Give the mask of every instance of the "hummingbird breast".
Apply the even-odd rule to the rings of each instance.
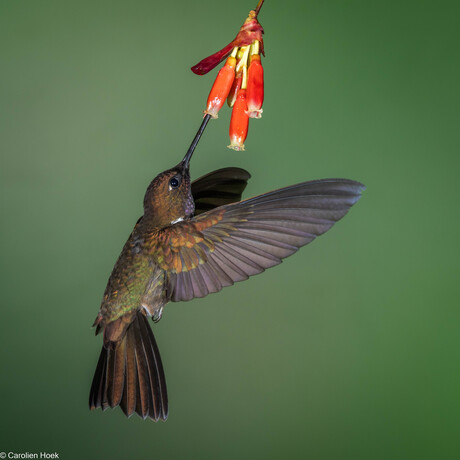
[[[142,226],[138,224],[125,244],[108,281],[101,305],[100,315],[104,324],[111,322],[142,307],[152,316],[157,316],[166,302],[165,293],[164,271],[155,263],[149,249],[155,239],[156,232],[145,234],[142,230]]]

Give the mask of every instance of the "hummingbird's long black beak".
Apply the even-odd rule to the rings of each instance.
[[[189,167],[190,160],[197,145],[211,117],[210,115],[206,115],[203,120],[200,127],[195,136],[182,162],[184,168],[188,169]]]

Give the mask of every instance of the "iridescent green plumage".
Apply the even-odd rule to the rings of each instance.
[[[99,322],[106,324],[115,320],[125,314],[138,309],[140,305],[144,304],[146,296],[151,298],[158,294],[159,300],[162,296],[162,276],[156,276],[158,286],[152,285],[151,279],[153,274],[157,272],[155,265],[149,253],[149,249],[144,243],[147,234],[141,232],[142,226],[138,223],[126,243],[115,265],[107,285],[103,298],[99,315]],[[155,232],[149,234],[155,234]]]

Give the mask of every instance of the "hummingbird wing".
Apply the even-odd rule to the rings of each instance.
[[[365,187],[357,182],[344,179],[327,179],[302,183],[277,190],[240,202],[222,206],[166,228],[160,232],[153,251],[156,261],[165,272],[169,298],[173,301],[189,300],[219,291],[224,287],[245,279],[281,262],[285,258],[327,231],[348,212],[349,208],[358,201]]]
[[[247,185],[247,182],[251,176],[246,170],[235,167],[229,167],[214,171],[203,176],[193,182],[191,186],[191,191],[195,204],[195,216],[220,206],[240,201],[243,192]]]

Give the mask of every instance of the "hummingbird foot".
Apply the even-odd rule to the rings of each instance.
[[[152,318],[155,323],[159,321],[161,319],[163,311],[163,307],[162,305],[159,309],[155,310],[155,311],[152,316]]]
[[[164,305],[158,306],[149,305],[145,303],[142,303],[141,306],[145,311],[146,314],[147,312],[147,316],[152,317],[153,322],[157,322],[161,319]]]

